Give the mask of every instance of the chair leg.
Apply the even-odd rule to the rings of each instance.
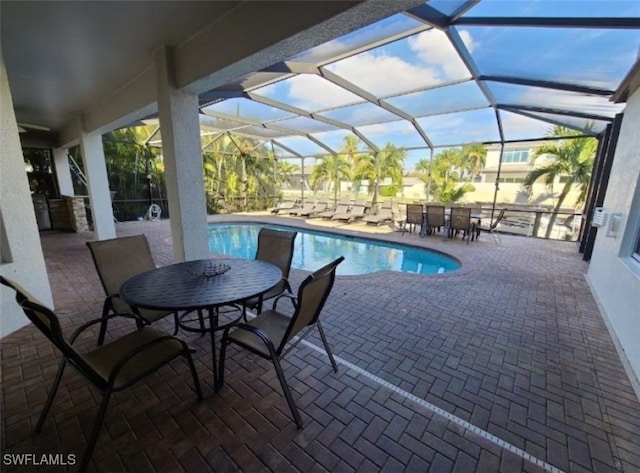
[[[274,352],[272,354],[272,360],[279,380],[284,394],[298,429],[303,429],[303,423],[287,383],[282,369],[278,359]]]
[[[174,312],[174,323],[175,327],[174,329],[173,336],[175,336],[178,334],[179,330],[179,322],[178,313],[176,312]]]
[[[82,472],[86,471],[89,462],[99,434],[104,418],[105,413],[107,408],[112,390],[109,386],[103,394],[102,400],[90,435],[88,443],[86,447],[79,465],[79,471]]]
[[[320,323],[320,322],[319,318],[316,322],[317,327],[322,341],[325,349],[329,358],[334,371],[334,372],[338,372],[338,368],[334,358],[331,351],[323,329]]]
[[[103,344],[106,334],[108,319],[108,315],[110,311],[110,307],[106,301],[103,308],[97,344],[99,347]]]
[[[188,348],[184,351],[184,355],[187,360],[193,379],[194,385],[196,392],[198,400],[201,401],[203,400],[203,397],[198,375],[190,352]]]
[[[52,386],[49,393],[47,400],[35,428],[36,433],[40,432],[43,424],[54,399],[66,365],[66,359],[64,358],[60,361],[57,373]]]
[[[227,338],[227,334],[226,329],[222,338],[220,344],[221,345],[220,350],[219,371],[217,381],[218,379],[218,384],[214,388],[216,392],[223,386],[224,382],[224,367],[226,356],[226,350],[228,343]]]

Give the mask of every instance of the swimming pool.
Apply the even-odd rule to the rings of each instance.
[[[345,256],[345,260],[338,268],[337,273],[341,275],[355,275],[366,274],[382,270],[387,270],[425,274],[441,274],[459,269],[461,265],[456,259],[437,252],[362,238],[352,237],[277,225],[235,223],[233,224],[213,224],[208,227],[208,236],[209,250],[214,253],[221,253],[232,256],[251,259],[255,257],[259,230],[263,227],[297,231],[292,267],[312,271],[341,256]]]

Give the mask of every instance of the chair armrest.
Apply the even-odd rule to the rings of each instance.
[[[269,351],[271,356],[275,359],[277,359],[276,351],[272,341],[264,331],[258,328],[248,324],[240,323],[226,328],[223,333],[222,340],[222,344],[224,344],[228,337],[229,330],[232,328],[235,330],[244,330],[252,333],[262,340],[265,345]]]
[[[297,297],[295,296],[290,292],[290,293],[283,293],[274,298],[273,304],[272,306],[272,310],[276,310],[277,308],[277,304],[280,298],[285,297],[291,300],[291,301],[295,310],[296,306],[297,308]],[[290,291],[290,287],[289,290]]]
[[[97,319],[93,319],[87,322],[76,329],[71,336],[69,340],[72,345],[79,335],[84,331],[94,325],[103,321],[105,317],[109,319],[116,317],[123,317],[132,319],[136,320],[138,318],[135,314],[125,313],[113,313],[109,314]]]
[[[188,345],[184,341],[170,335],[166,335],[145,343],[127,352],[114,366],[110,374],[108,382],[113,386],[119,373],[133,357],[151,348],[157,344],[161,343],[167,340],[178,341],[182,346],[182,352],[185,353],[189,351]],[[156,367],[152,367],[149,371],[153,371]]]

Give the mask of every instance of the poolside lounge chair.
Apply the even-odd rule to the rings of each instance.
[[[338,369],[319,320],[320,314],[334,284],[336,268],[345,259],[341,257],[311,274],[300,284],[293,316],[277,311],[276,298],[272,310],[265,311],[248,322],[225,329],[221,343],[220,366],[219,389],[224,384],[224,369],[227,347],[232,343],[265,359],[272,361],[283,392],[296,424],[299,429],[303,428],[303,423],[281,367],[280,360],[303,339],[307,336],[315,324],[334,371]],[[286,346],[293,341],[286,350]]]
[[[316,204],[316,202],[311,200],[307,200],[301,208],[297,208],[290,211],[290,215],[299,216],[306,216],[310,214],[313,210]]]
[[[343,201],[338,203],[335,210],[331,210],[323,212],[322,212],[316,216],[329,219],[331,219],[334,215],[339,214],[347,213],[349,209],[350,205],[348,202]]]
[[[75,368],[77,372],[96,388],[102,395],[99,409],[87,440],[86,446],[79,460],[78,472],[86,471],[99,435],[112,393],[126,389],[179,357],[183,357],[189,366],[198,400],[202,401],[202,393],[198,377],[189,348],[184,341],[148,326],[119,337],[110,342],[87,353],[80,353],[74,343],[80,335],[97,323],[101,323],[102,319],[94,319],[81,325],[68,339],[64,336],[58,316],[52,311],[39,303],[36,299],[14,282],[0,276],[0,283],[16,291],[16,301],[32,324],[45,335],[62,354],[54,381],[34,430],[37,434],[41,429],[54,400],[67,363]],[[115,314],[110,317],[118,316],[131,317],[131,314]],[[75,409],[80,411],[82,404],[75,404]],[[65,411],[70,408],[65,406]]]
[[[364,217],[365,210],[367,205],[366,202],[361,202],[359,201],[350,206],[348,212],[337,213],[331,217],[331,220],[344,221],[350,223],[356,220],[356,219]]]
[[[293,210],[297,208],[296,206],[297,202],[296,200],[285,200],[279,204],[275,208],[271,209],[271,213],[278,215],[283,215],[290,214]]]
[[[373,224],[380,225],[386,222],[391,222],[393,225],[394,219],[394,214],[392,200],[383,202],[375,215],[370,215],[364,216],[363,221],[368,224]]]
[[[498,226],[503,219],[504,219],[507,208],[502,208],[499,213],[497,217],[488,227],[480,225],[477,226],[477,238],[480,234],[483,231],[487,232],[491,234],[496,244],[500,241],[501,243],[501,238],[497,229]]]
[[[317,201],[312,211],[303,216],[310,218],[318,217],[321,213],[325,212],[328,206],[328,202],[326,201]]]

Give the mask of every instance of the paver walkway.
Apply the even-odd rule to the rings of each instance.
[[[505,236],[498,246],[486,235],[473,244],[382,232],[377,237],[448,251],[463,261],[463,271],[442,277],[391,272],[339,277],[321,317],[340,370],[334,374],[315,334],[288,355],[283,365],[306,427],[297,431],[270,363],[231,348],[224,388],[216,395],[209,386],[212,379],[208,337],[181,333],[196,350],[196,366],[205,387],[205,401],[197,403],[186,364],[178,360],[130,389],[114,395],[89,469],[100,471],[160,472],[237,471],[325,471],[510,472],[567,471],[640,472],[640,405],[585,281],[586,266],[572,243]],[[82,453],[101,396],[71,369],[67,371],[42,433],[31,434],[55,373],[58,355],[47,340],[29,325],[2,340],[2,454],[11,453]],[[92,235],[49,233],[41,237],[56,306],[66,332],[101,313],[103,293],[85,243]],[[118,235],[146,233],[158,265],[172,262],[169,224],[164,221],[119,223]],[[229,216],[211,219],[215,221],[249,219],[307,225],[300,219]],[[132,329],[128,323],[109,325],[111,337]],[[307,273],[292,269],[294,288]],[[93,347],[95,333],[81,340],[80,347]],[[33,467],[12,468],[3,463],[2,471],[33,471]],[[363,227],[354,224],[340,226],[342,232]],[[60,467],[41,467],[42,471],[63,471]],[[168,331],[172,328],[169,320],[159,323]]]

